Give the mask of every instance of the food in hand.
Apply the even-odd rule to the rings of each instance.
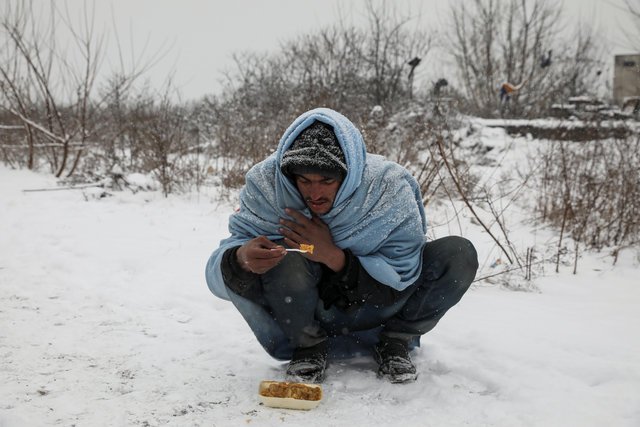
[[[300,250],[308,253],[313,254],[314,249],[314,245],[312,244],[300,244]]]

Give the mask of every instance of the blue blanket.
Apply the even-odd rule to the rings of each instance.
[[[228,300],[229,296],[221,275],[220,264],[224,252],[228,249],[242,244],[255,237],[263,235],[275,241],[284,237],[278,233],[279,218],[288,218],[284,211],[286,207],[298,210],[311,218],[311,213],[291,180],[281,173],[280,165],[283,154],[302,131],[316,120],[329,124],[333,127],[346,159],[348,172],[337,194],[332,209],[320,217],[330,228],[335,244],[342,249],[350,249],[370,275],[378,281],[397,290],[403,290],[417,279],[421,270],[421,249],[426,240],[426,221],[418,184],[406,169],[379,156],[366,153],[365,144],[359,131],[346,117],[330,109],[320,108],[306,112],[292,123],[281,138],[276,152],[250,169],[246,177],[246,184],[240,194],[240,210],[231,215],[229,222],[230,237],[223,240],[211,256],[207,265],[206,277],[209,288],[216,296]]]

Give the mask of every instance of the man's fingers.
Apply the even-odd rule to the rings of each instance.
[[[302,235],[294,231],[285,229],[280,229],[279,231],[287,238],[291,241],[295,242],[295,243],[304,241],[304,239]]]
[[[298,211],[288,208],[284,210],[288,214],[293,218],[293,221],[282,218],[280,219],[280,223],[293,230],[297,232],[300,232],[306,229],[313,224],[312,220],[311,220],[302,214]]]
[[[304,226],[295,222],[284,219],[280,219],[280,223],[289,229],[297,233],[299,233],[303,231],[304,230]]]
[[[261,237],[256,238],[256,242],[258,243],[260,247],[264,248],[269,249],[277,248],[280,245],[278,245],[264,236],[259,236]]]
[[[268,248],[258,248],[254,250],[251,254],[252,258],[257,259],[261,259],[268,260],[276,258],[282,258],[286,253],[284,247],[276,245],[274,248],[266,249]]]
[[[271,251],[275,249],[285,249],[281,246],[263,236],[259,236],[252,241],[250,245],[254,251],[258,252],[265,251]]]
[[[303,224],[304,224],[310,221],[308,218],[298,211],[294,209],[286,208],[285,211],[287,214],[294,218],[296,222]]]
[[[286,254],[285,248],[271,241],[264,236],[260,236],[251,240],[241,247],[237,252],[238,262],[242,265],[244,269],[259,274],[263,274],[278,264]]]
[[[318,216],[314,215],[311,220],[313,223],[321,227],[326,229],[328,227],[325,222],[321,220]]]
[[[286,251],[282,247],[282,254],[278,251],[274,250],[263,250],[259,251],[263,254],[267,254],[270,255],[266,257],[260,256],[254,256],[250,259],[246,261],[247,266],[249,269],[251,271],[258,274],[262,274],[274,267],[281,262],[282,258],[286,255]]]

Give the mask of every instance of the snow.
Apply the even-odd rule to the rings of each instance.
[[[331,362],[323,388],[325,397],[319,407],[308,412],[261,407],[256,390],[261,379],[282,379],[285,364],[268,358],[232,304],[210,295],[204,280],[204,265],[210,253],[227,234],[226,222],[234,204],[217,202],[212,193],[164,197],[158,192],[111,191],[111,197],[96,197],[90,189],[32,192],[22,190],[56,187],[55,180],[48,175],[0,167],[0,427],[45,426],[194,426],[259,425],[354,426],[374,424],[393,426],[640,426],[640,290],[637,279],[639,261],[637,249],[623,250],[615,266],[607,253],[583,253],[576,276],[563,264],[558,275],[550,264],[539,269],[532,292],[517,292],[487,281],[476,282],[460,303],[450,311],[413,354],[420,373],[416,384],[395,385],[376,379],[374,362],[368,358]],[[485,234],[467,218],[458,226],[478,247],[483,276],[495,270],[499,255]],[[530,143],[515,143],[500,130],[484,128],[477,138],[494,141],[494,149],[486,153],[511,168],[513,159],[505,158],[507,151]],[[542,246],[549,231],[531,229],[516,221],[513,239]],[[458,232],[433,208],[427,208],[432,237]]]
[[[574,118],[568,119],[545,118],[535,119],[494,119],[470,118],[469,121],[477,126],[505,127],[506,126],[529,126],[539,128],[575,128],[590,127],[611,128],[629,128],[635,131],[640,131],[640,127],[637,121],[613,120],[586,121]]]

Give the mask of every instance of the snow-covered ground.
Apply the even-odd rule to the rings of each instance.
[[[551,265],[538,268],[534,292],[516,292],[486,281],[476,282],[458,306],[452,309],[413,355],[420,371],[417,383],[396,386],[377,379],[373,360],[335,361],[329,366],[322,405],[308,413],[260,406],[256,390],[262,379],[282,379],[284,364],[268,358],[232,305],[211,295],[204,282],[204,264],[220,239],[226,236],[226,221],[233,204],[213,202],[212,195],[173,196],[166,199],[156,192],[115,192],[112,197],[98,198],[91,189],[25,193],[21,190],[56,187],[53,177],[0,166],[0,427],[45,426],[264,426],[303,425],[310,427],[381,425],[398,426],[640,426],[640,293],[637,251],[624,251],[615,267],[607,253],[582,255],[577,276],[566,266],[556,275]],[[497,252],[479,227],[463,231],[478,247],[485,275]],[[446,235],[453,226],[435,224],[431,235]],[[513,237],[542,241],[523,228]]]

